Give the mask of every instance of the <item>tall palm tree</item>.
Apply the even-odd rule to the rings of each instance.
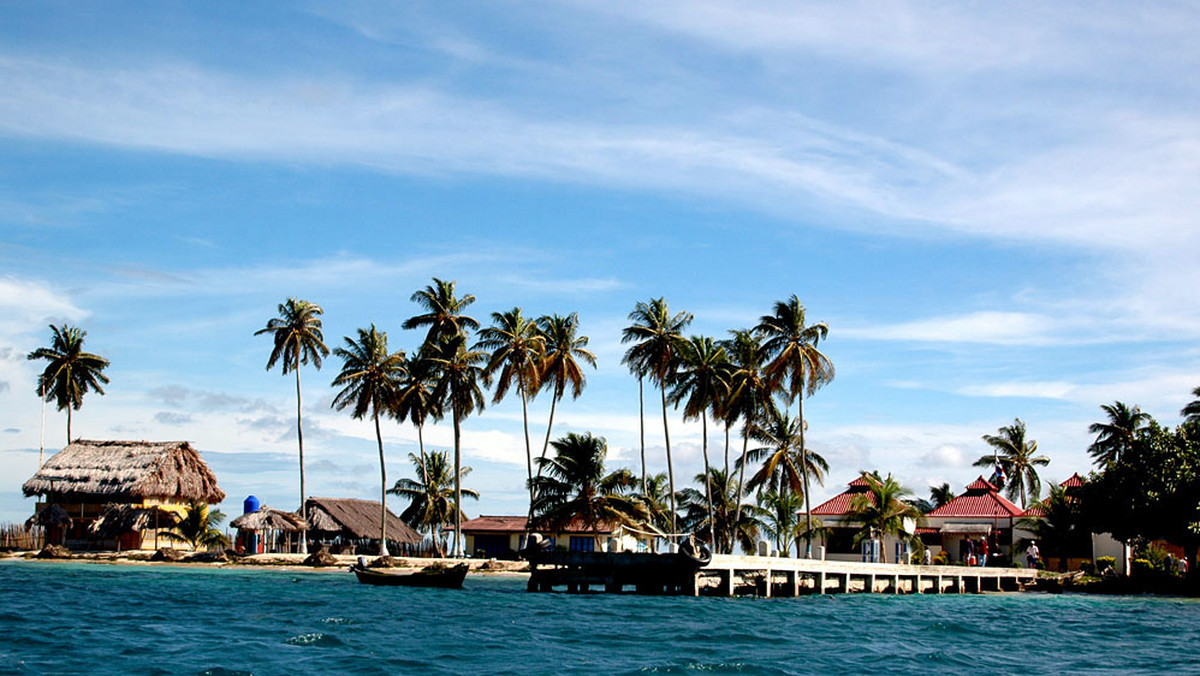
[[[537,324],[544,348],[538,368],[538,380],[543,390],[550,390],[552,396],[550,413],[546,436],[541,456],[544,462],[549,448],[556,405],[569,387],[575,400],[579,397],[586,385],[586,379],[580,361],[596,368],[596,356],[586,348],[590,338],[579,335],[579,320],[576,312],[566,316],[558,315],[544,316],[538,319]]]
[[[429,358],[419,356],[408,361],[406,370],[401,379],[396,399],[392,401],[389,413],[400,422],[409,421],[417,428],[420,456],[423,460],[426,456],[423,440],[423,426],[431,418],[438,420],[442,418],[443,412],[438,401],[434,398],[435,370]]]
[[[677,406],[683,402],[684,420],[700,418],[702,422],[702,452],[704,464],[704,477],[709,477],[711,467],[709,459],[707,427],[708,413],[719,405],[728,396],[730,371],[728,357],[723,347],[707,336],[693,336],[684,343],[684,348],[681,352],[680,365],[673,387],[670,401]],[[711,487],[706,484],[705,489],[710,521],[715,521]],[[709,542],[712,548],[716,549],[714,532]]]
[[[997,435],[983,435],[982,439],[995,449],[993,455],[984,455],[973,464],[979,467],[990,467],[998,463],[1007,477],[1005,484],[1006,495],[1011,500],[1019,498],[1022,509],[1026,508],[1027,495],[1036,500],[1040,495],[1040,479],[1036,470],[1036,466],[1047,466],[1051,460],[1043,455],[1037,455],[1037,442],[1033,440],[1026,440],[1026,424],[1017,417],[1013,425],[1000,427]]]
[[[628,491],[636,484],[632,473],[625,469],[607,474],[605,467],[607,444],[604,438],[589,434],[570,433],[552,442],[555,452],[553,457],[539,460],[537,500],[534,520],[538,527],[561,528],[575,521],[586,531],[598,533],[601,525],[608,524],[630,525],[644,521],[646,515],[639,500]]]
[[[1107,421],[1092,423],[1088,429],[1089,433],[1097,435],[1095,441],[1089,446],[1088,450],[1097,465],[1102,466],[1118,461],[1131,447],[1136,436],[1143,430],[1147,429],[1152,418],[1148,413],[1142,412],[1138,406],[1130,407],[1119,400],[1110,405],[1100,405],[1107,417]]]
[[[445,281],[435,277],[432,284],[413,293],[410,299],[424,309],[424,313],[411,317],[403,322],[402,327],[407,330],[428,326],[427,336],[422,344],[422,353],[430,350],[447,337],[464,333],[478,328],[479,324],[474,318],[464,315],[463,311],[475,301],[475,295],[468,294],[459,299],[456,295],[455,281]]]
[[[956,497],[948,482],[945,482],[939,486],[930,486],[930,502],[933,508],[938,508],[948,503]]]
[[[1200,423],[1200,387],[1196,387],[1191,394],[1197,398],[1190,402],[1181,410],[1181,415],[1185,417],[1185,423]]]
[[[695,476],[695,483],[710,486],[713,498],[715,520],[710,520],[707,513],[705,494],[691,487],[686,487],[680,491],[679,499],[684,527],[703,536],[712,534],[720,551],[732,552],[738,544],[744,552],[752,552],[766,516],[764,509],[752,504],[742,504],[743,494],[739,492],[738,482],[728,473],[719,468],[712,468],[707,478],[700,473]]]
[[[744,495],[746,458],[750,439],[756,426],[772,403],[772,395],[764,373],[766,354],[760,339],[754,332],[746,330],[734,330],[723,345],[728,353],[733,368],[730,378],[730,387],[728,397],[721,407],[722,416],[727,426],[741,420],[742,452],[736,465],[739,469],[737,495]],[[741,500],[736,505],[741,509]],[[734,521],[740,521],[739,515]]]
[[[388,414],[397,400],[407,368],[406,354],[402,351],[388,352],[386,332],[381,332],[372,324],[369,329],[359,328],[357,341],[344,336],[344,345],[333,350],[333,354],[343,360],[342,370],[332,383],[333,387],[342,387],[331,404],[337,410],[352,408],[352,418],[362,419],[369,413],[373,420],[377,439],[381,476],[380,556],[388,556],[386,532],[387,514],[386,500],[387,482],[385,458],[379,421],[380,413]]]
[[[490,351],[490,357],[483,374],[486,383],[490,384],[494,379],[495,385],[492,403],[499,403],[515,383],[522,407],[524,439],[527,456],[527,478],[529,486],[531,504],[533,500],[533,459],[530,439],[527,403],[531,392],[536,393],[540,386],[540,375],[539,366],[545,350],[545,337],[540,333],[536,322],[523,316],[521,308],[515,308],[504,313],[492,312],[492,326],[480,330],[477,347]]]
[[[672,536],[676,535],[675,525],[677,508],[675,497],[675,485],[669,433],[666,390],[674,375],[684,342],[682,331],[693,321],[693,315],[685,311],[672,315],[666,300],[661,297],[648,302],[638,302],[628,317],[633,323],[622,331],[622,343],[635,343],[627,351],[622,361],[636,374],[644,374],[660,387],[667,464],[670,489]]]
[[[854,539],[855,545],[870,539],[881,539],[890,534],[910,541],[916,537],[915,528],[908,526],[921,516],[919,510],[903,500],[905,496],[911,495],[911,491],[897,482],[890,473],[886,478],[881,477],[878,472],[863,472],[862,476],[868,483],[868,492],[854,496],[850,506],[853,519],[861,524],[860,528]],[[881,552],[886,563],[886,548]]]
[[[324,310],[318,305],[309,301],[290,298],[286,302],[278,305],[279,316],[269,320],[265,328],[256,331],[254,335],[269,333],[273,336],[273,348],[266,366],[268,372],[278,363],[282,363],[282,374],[286,376],[291,371],[295,372],[297,402],[297,434],[299,455],[300,497],[300,516],[307,524],[303,440],[300,365],[312,363],[318,371],[321,367],[323,358],[330,353],[323,339],[321,316]],[[306,531],[300,531],[300,553],[307,553]]]
[[[485,352],[468,348],[466,335],[456,334],[445,339],[432,349],[430,360],[438,374],[433,396],[446,409],[450,411],[453,423],[454,443],[455,504],[462,505],[461,492],[462,458],[461,449],[461,423],[474,412],[484,410],[485,401],[481,386],[483,378],[483,366],[489,357]],[[462,557],[461,511],[455,514],[455,541],[454,556]]]
[[[428,532],[432,540],[438,557],[444,556],[441,538],[442,526],[461,518],[461,510],[455,498],[456,479],[451,470],[447,451],[436,451],[427,455],[422,451],[420,455],[410,453],[409,457],[416,471],[416,479],[402,478],[388,492],[409,501],[409,506],[401,513],[400,518],[419,532]],[[478,500],[479,492],[469,489],[461,489],[461,496]],[[470,473],[471,467],[462,467],[458,480]]]
[[[37,394],[45,401],[55,400],[58,410],[67,410],[67,444],[72,441],[72,411],[81,409],[83,396],[90,390],[102,395],[106,393],[100,385],[109,383],[109,378],[102,372],[111,364],[107,359],[83,350],[83,344],[88,332],[65,324],[60,327],[51,325],[52,337],[50,346],[36,349],[27,355],[27,360],[44,360],[48,362],[38,379]]]
[[[229,546],[229,538],[217,527],[226,517],[220,510],[211,509],[206,503],[190,502],[182,516],[175,524],[172,530],[163,531],[159,535],[166,540],[190,545],[193,550],[201,548],[224,547]]]
[[[744,458],[747,463],[761,463],[760,469],[745,483],[747,490],[772,490],[778,493],[790,492],[802,497],[806,496],[807,486],[806,475],[813,477],[821,486],[830,466],[823,457],[816,453],[800,454],[800,422],[774,406],[769,406],[765,419],[752,431],[752,437],[766,446],[750,450]]]
[[[773,314],[762,316],[755,330],[764,337],[764,348],[771,359],[765,370],[770,388],[784,394],[788,402],[798,401],[799,449],[802,456],[808,453],[805,442],[804,398],[812,395],[818,389],[833,380],[836,372],[830,359],[818,350],[818,343],[828,336],[828,326],[822,322],[811,325],[806,324],[806,311],[794,293],[788,300],[775,302]],[[806,519],[811,519],[810,493],[806,475],[804,488]],[[811,554],[811,536],[806,542],[806,547]]]

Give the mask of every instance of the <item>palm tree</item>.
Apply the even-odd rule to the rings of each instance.
[[[829,327],[822,322],[807,326],[805,309],[794,293],[788,300],[775,302],[773,314],[761,316],[756,332],[765,338],[763,346],[771,360],[765,370],[770,388],[784,393],[788,402],[798,401],[797,417],[799,421],[799,449],[802,456],[808,455],[804,437],[805,429],[803,399],[833,380],[835,373],[832,361],[818,350],[818,343],[827,337]],[[805,473],[804,480],[805,511],[810,516],[811,510],[808,481]],[[805,544],[811,554],[811,538]]]
[[[677,406],[682,402],[684,406],[684,420],[700,418],[702,422],[702,452],[704,464],[704,477],[708,477],[711,469],[708,451],[707,421],[709,411],[714,409],[727,397],[730,371],[728,357],[724,349],[708,336],[692,336],[684,345],[681,355],[680,364],[670,401]],[[711,489],[706,483],[705,490],[710,521],[715,521]],[[710,544],[715,552],[716,546],[715,539],[710,538]]]
[[[1107,422],[1099,422],[1091,424],[1088,429],[1089,433],[1099,435],[1088,450],[1097,465],[1102,466],[1118,461],[1132,446],[1134,438],[1147,427],[1152,418],[1148,413],[1142,412],[1138,406],[1130,407],[1119,400],[1110,405],[1101,405],[1107,416]]]
[[[728,397],[721,407],[722,417],[728,426],[741,419],[743,447],[740,458],[736,464],[739,468],[737,495],[744,494],[746,458],[749,441],[758,422],[772,404],[772,396],[763,371],[766,355],[761,341],[753,331],[735,329],[723,344],[730,357],[733,370],[730,376],[730,387]],[[741,506],[740,499],[737,504],[739,510]],[[734,521],[741,521],[739,516]]]
[[[920,511],[903,500],[904,496],[911,495],[911,491],[899,484],[890,473],[883,479],[878,472],[863,472],[862,477],[868,482],[868,492],[853,497],[850,507],[854,520],[862,524],[854,539],[855,544],[872,539],[881,539],[890,534],[909,540],[915,538],[915,528],[910,529],[910,524],[920,517]],[[886,550],[882,550],[883,562],[886,562]]]
[[[1037,451],[1037,442],[1033,440],[1026,440],[1026,425],[1018,417],[1012,425],[1001,427],[998,435],[983,435],[982,439],[994,448],[993,455],[984,455],[973,464],[978,467],[988,467],[999,464],[1007,477],[1005,484],[1006,494],[1011,501],[1019,498],[1022,509],[1027,507],[1026,500],[1027,494],[1036,500],[1040,495],[1040,480],[1035,467],[1049,465],[1050,459],[1043,455],[1035,455]]]
[[[109,383],[109,378],[102,372],[111,364],[108,360],[83,350],[83,344],[88,332],[65,324],[60,327],[51,325],[52,337],[50,346],[36,349],[27,355],[28,360],[45,359],[48,363],[38,379],[37,394],[45,401],[55,400],[58,410],[67,410],[67,443],[71,443],[72,431],[72,411],[81,409],[83,396],[90,390],[102,395],[106,394],[100,385]]]
[[[559,315],[545,316],[538,319],[537,324],[544,348],[538,368],[537,379],[542,389],[551,391],[552,396],[550,413],[546,437],[540,458],[544,461],[549,449],[556,404],[564,395],[569,385],[574,399],[578,398],[586,385],[586,377],[580,365],[580,361],[596,368],[596,356],[587,349],[589,337],[578,335],[579,321],[576,312],[566,316]]]
[[[311,362],[316,369],[320,370],[323,357],[330,353],[323,340],[321,316],[324,310],[319,306],[308,301],[291,298],[278,306],[279,317],[270,319],[265,328],[255,332],[255,336],[267,333],[272,334],[274,345],[265,369],[269,371],[278,363],[282,363],[282,375],[295,371],[297,402],[297,432],[299,455],[300,493],[300,516],[307,524],[302,418],[300,366]],[[306,532],[300,531],[300,553],[307,553]]]
[[[792,418],[785,412],[772,405],[768,406],[766,417],[752,432],[752,437],[766,446],[750,450],[745,456],[745,462],[750,463],[762,462],[761,467],[746,483],[746,490],[773,490],[780,493],[791,492],[805,497],[807,489],[806,475],[812,477],[821,485],[830,467],[823,457],[815,453],[808,453],[806,458],[801,456],[799,443],[800,433],[800,421]]]
[[[462,461],[461,452],[461,422],[475,412],[483,410],[485,405],[484,395],[480,386],[483,379],[483,366],[489,358],[485,352],[468,348],[466,335],[456,334],[445,339],[432,349],[430,360],[437,374],[433,398],[441,403],[441,408],[448,408],[452,416],[454,435],[454,458],[455,504],[462,505],[461,492]],[[455,543],[454,556],[462,557],[461,511],[455,514]]]
[[[661,472],[646,477],[641,492],[635,494],[635,498],[640,502],[646,515],[646,526],[656,533],[665,533],[670,529],[669,504],[670,503],[668,477],[666,472]],[[651,543],[651,550],[656,549],[657,535]]]
[[[799,556],[799,535],[803,526],[798,519],[798,513],[803,507],[803,501],[800,493],[786,490],[782,492],[771,489],[759,495],[759,506],[764,510],[763,529],[774,540],[776,551],[787,553],[794,542]]]
[[[930,486],[930,502],[934,509],[938,508],[948,503],[956,497],[948,482],[945,482],[939,486]]]
[[[640,501],[627,491],[635,485],[634,475],[626,469],[606,474],[604,461],[607,453],[607,444],[604,438],[589,434],[570,433],[552,442],[555,452],[553,457],[539,460],[539,474],[537,479],[535,522],[538,526],[559,529],[575,521],[586,531],[597,533],[597,550],[599,527],[604,524],[630,525],[644,521],[646,516]]]
[[[675,524],[677,509],[675,498],[675,486],[668,423],[666,390],[675,372],[684,342],[682,332],[693,319],[693,314],[686,312],[671,314],[666,299],[661,297],[648,302],[638,302],[627,318],[634,322],[623,330],[622,343],[635,343],[627,351],[622,361],[636,374],[647,376],[660,387],[667,464],[671,503],[671,536],[676,535]]]
[[[428,331],[421,349],[423,353],[433,348],[444,339],[453,335],[463,334],[467,331],[477,329],[479,325],[476,320],[463,314],[463,311],[475,301],[475,296],[468,294],[459,299],[455,295],[455,281],[445,281],[434,277],[433,284],[413,293],[411,300],[423,308],[425,313],[411,317],[403,322],[402,327],[407,330],[428,326]]]
[[[530,392],[536,392],[539,388],[539,365],[545,350],[545,338],[539,331],[536,322],[524,317],[519,307],[504,313],[492,312],[493,325],[480,331],[477,347],[491,351],[489,362],[483,372],[485,382],[489,384],[495,378],[495,388],[492,403],[500,403],[514,383],[521,400],[524,437],[527,456],[527,478],[529,485],[531,504],[533,500],[533,461],[529,431],[527,403]]]
[[[701,474],[695,475],[695,482],[710,487],[713,498],[715,521],[709,521],[706,506],[706,494],[688,486],[679,492],[679,500],[683,516],[682,521],[686,529],[704,535],[711,535],[720,551],[732,552],[735,545],[740,545],[743,552],[752,552],[766,515],[764,509],[752,504],[742,504],[743,494],[739,492],[738,482],[728,473],[719,468],[711,468],[708,478]]]
[[[182,516],[174,525],[173,530],[163,531],[161,537],[169,541],[188,544],[193,549],[217,547],[227,547],[230,543],[228,537],[217,528],[226,516],[219,510],[212,510],[207,504],[194,502],[189,503]]]
[[[352,418],[362,419],[369,413],[373,420],[377,439],[381,476],[380,556],[388,556],[386,533],[387,514],[386,501],[387,484],[385,458],[379,421],[379,414],[391,412],[398,397],[407,368],[407,361],[404,351],[388,352],[386,332],[379,332],[373,324],[367,329],[359,328],[357,341],[345,336],[343,346],[333,350],[333,354],[343,360],[342,370],[332,383],[332,387],[342,387],[333,400],[332,406],[339,411],[352,406]]]
[[[407,420],[417,428],[420,455],[422,459],[426,457],[423,439],[423,426],[429,418],[440,420],[443,414],[439,403],[434,397],[434,369],[428,357],[419,356],[408,361],[406,370],[402,377],[396,399],[392,401],[389,413],[400,422]]]
[[[1196,399],[1187,404],[1181,411],[1181,415],[1185,417],[1185,423],[1200,423],[1200,387],[1196,387],[1192,392]]]
[[[1086,551],[1090,548],[1090,535],[1083,522],[1083,514],[1079,501],[1068,494],[1066,490],[1060,486],[1052,484],[1047,497],[1034,503],[1040,513],[1039,517],[1026,517],[1017,521],[1017,527],[1030,533],[1045,551],[1046,556],[1058,557],[1061,571],[1066,573],[1069,555]],[[1022,543],[1027,547],[1029,542]]]
[[[447,451],[436,451],[427,455],[422,451],[420,456],[410,453],[409,457],[416,471],[416,479],[402,478],[388,492],[409,501],[409,506],[401,513],[400,518],[416,530],[428,532],[433,542],[438,558],[445,556],[441,541],[442,526],[461,518],[461,510],[455,498],[456,480],[451,471]],[[478,499],[478,492],[470,489],[461,489],[461,495],[467,498]],[[471,467],[463,467],[458,480],[470,473]]]

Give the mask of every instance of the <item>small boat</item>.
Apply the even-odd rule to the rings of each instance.
[[[461,563],[454,566],[430,566],[417,570],[395,571],[384,569],[370,569],[361,562],[350,567],[360,583],[381,586],[398,586],[461,589],[469,567],[467,563]]]

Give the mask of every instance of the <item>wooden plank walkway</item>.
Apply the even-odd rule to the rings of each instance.
[[[678,554],[553,552],[541,554],[532,562],[528,591],[548,592],[560,588],[572,593],[603,592],[650,594],[791,597],[807,594],[860,593],[972,593],[1018,591],[1036,580],[1036,571],[1031,569],[870,563],[732,555],[716,555],[702,568]]]

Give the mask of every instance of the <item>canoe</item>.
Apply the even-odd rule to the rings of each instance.
[[[428,567],[413,571],[396,571],[384,569],[371,569],[358,564],[350,567],[360,583],[381,586],[396,586],[461,589],[469,567],[465,562],[451,567]]]

